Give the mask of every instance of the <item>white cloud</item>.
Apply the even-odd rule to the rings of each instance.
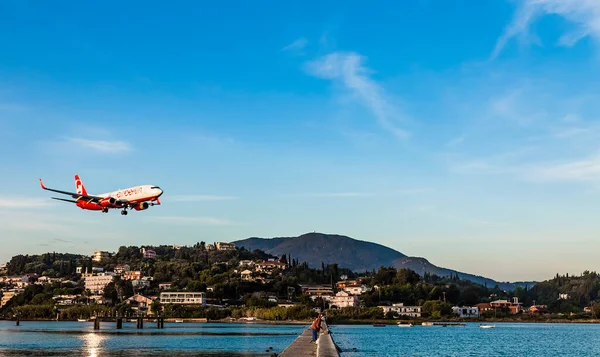
[[[600,182],[600,154],[586,159],[567,162],[543,165],[532,167],[525,172],[525,177],[535,180],[552,181],[564,181],[587,182]]]
[[[560,16],[564,18],[575,25],[575,28],[570,32],[563,34],[558,41],[558,45],[565,46],[572,46],[578,42],[582,38],[590,36],[600,40],[600,1],[596,0],[521,0],[512,21],[505,29],[503,33],[498,40],[492,54],[492,58],[495,58],[502,50],[510,39],[517,36],[526,37],[529,35],[529,26],[540,16],[552,14]]]
[[[317,77],[330,80],[340,82],[346,90],[350,91],[354,95],[375,115],[380,126],[389,131],[399,138],[406,138],[410,133],[398,127],[395,122],[402,118],[398,114],[394,107],[390,104],[385,92],[381,85],[369,77],[370,70],[363,66],[364,58],[358,54],[352,52],[348,53],[339,52],[335,52],[310,62],[306,64],[306,71],[310,74]]]
[[[303,37],[296,40],[290,44],[281,49],[283,50],[281,51],[298,51],[303,49],[307,46],[308,42],[309,41],[305,38]]]
[[[94,150],[99,152],[106,153],[118,153],[130,151],[133,149],[128,143],[121,141],[111,141],[95,140],[79,138],[69,138],[68,142],[76,145],[80,147]]]
[[[46,207],[56,205],[49,199],[38,199],[17,197],[15,198],[0,198],[0,209],[8,208],[8,209],[31,208],[35,208]]]
[[[230,221],[212,217],[208,217],[192,216],[188,217],[180,216],[159,216],[157,217],[152,217],[153,220],[160,220],[165,222],[181,224],[187,224],[210,225],[215,225],[222,226],[233,225]]]
[[[235,200],[239,197],[231,196],[207,195],[175,195],[169,197],[169,201],[182,202],[192,202],[213,201]]]

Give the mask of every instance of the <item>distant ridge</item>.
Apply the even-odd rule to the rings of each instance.
[[[436,266],[430,263],[427,259],[418,257],[409,257],[395,250],[377,243],[358,240],[342,235],[312,232],[295,237],[260,238],[254,237],[233,242],[239,247],[244,247],[249,250],[259,249],[271,254],[280,256],[283,254],[290,255],[295,259],[308,262],[310,266],[320,267],[321,263],[330,264],[337,263],[340,267],[348,268],[356,272],[376,270],[381,266],[393,266],[397,268],[407,268],[413,270],[422,276],[425,272],[442,276],[453,276],[457,274],[462,279],[466,279],[490,287],[497,285],[502,289],[512,291],[518,286],[531,288],[536,282],[498,282],[492,279]]]

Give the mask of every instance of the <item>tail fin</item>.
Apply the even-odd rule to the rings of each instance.
[[[81,195],[86,195],[87,197],[87,192],[79,176],[80,175],[75,175],[76,192]]]

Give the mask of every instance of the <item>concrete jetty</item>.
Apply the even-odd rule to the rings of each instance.
[[[278,357],[340,357],[328,327],[325,322],[321,324],[323,328],[319,334],[318,340],[318,344],[311,343],[312,337],[312,332],[310,328],[308,328],[294,340],[294,342],[285,349]]]

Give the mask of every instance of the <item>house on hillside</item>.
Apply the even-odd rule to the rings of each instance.
[[[241,272],[241,279],[244,281],[254,281],[253,276],[253,272],[249,270],[245,270]]]
[[[355,307],[359,305],[359,301],[358,296],[350,294],[344,291],[340,291],[332,297],[328,299],[330,303],[331,308],[332,308]]]
[[[235,250],[236,248],[235,244],[234,243],[220,242],[216,242],[215,245],[216,249],[221,251],[228,250]]]
[[[460,318],[475,318],[479,317],[479,309],[476,307],[463,307],[456,306],[452,307],[452,313],[456,316]]]
[[[126,300],[126,302],[130,307],[133,310],[145,313],[150,313],[150,305],[152,304],[153,300],[149,298],[139,294],[136,294]]]
[[[285,270],[287,266],[285,263],[277,261],[266,261],[256,264],[256,271],[259,272],[263,272],[268,274],[272,274],[276,269]]]
[[[397,316],[421,317],[422,309],[420,306],[404,306],[404,303],[395,303],[390,306],[381,305],[376,307],[383,309],[384,316],[391,311],[395,316]]]

